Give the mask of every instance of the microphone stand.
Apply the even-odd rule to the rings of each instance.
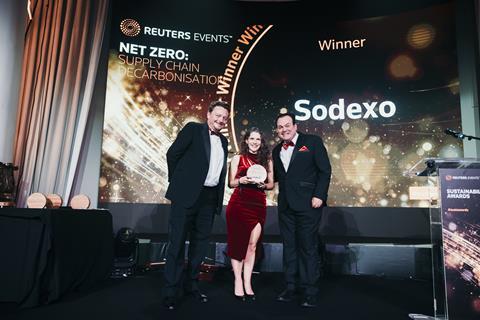
[[[463,134],[460,136],[458,137],[461,138],[463,140],[465,138],[469,139],[467,140],[469,141],[473,139],[478,140],[480,140],[480,138],[478,137],[467,135]]]
[[[457,139],[462,140],[466,138],[470,141],[470,140],[474,139],[476,140],[480,140],[480,138],[478,137],[467,135],[461,132],[457,132],[450,129],[447,129],[444,131],[446,135],[447,134],[452,136]]]

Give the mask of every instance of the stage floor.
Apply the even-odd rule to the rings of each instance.
[[[209,295],[210,301],[204,304],[190,298],[183,299],[178,309],[174,311],[165,310],[161,305],[162,270],[153,270],[125,279],[110,279],[87,292],[78,292],[69,294],[53,304],[30,309],[20,310],[13,304],[0,303],[0,318],[4,320],[57,319],[81,320],[112,319],[118,320],[185,319],[266,319],[333,319],[337,320],[372,319],[404,320],[409,319],[408,313],[433,314],[431,282],[425,281],[364,276],[326,276],[321,279],[321,290],[318,307],[314,309],[300,308],[296,302],[282,303],[274,301],[276,294],[282,290],[282,273],[263,273],[254,275],[254,289],[257,295],[257,302],[241,302],[233,298],[233,276],[229,270],[222,269],[216,273],[213,281],[209,282],[202,281],[201,285],[204,291]]]

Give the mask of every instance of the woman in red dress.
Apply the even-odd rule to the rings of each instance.
[[[266,199],[265,190],[270,190],[274,188],[273,171],[273,166],[270,152],[258,127],[247,131],[242,139],[240,154],[233,157],[231,163],[229,177],[229,187],[235,189],[231,197],[226,210],[227,234],[227,254],[230,258],[235,278],[234,295],[239,299],[244,301],[246,297],[255,301],[255,295],[251,285],[251,277],[255,261],[257,244],[261,237],[266,214]],[[262,182],[246,176],[248,168],[255,164],[263,166],[267,172],[267,178]]]

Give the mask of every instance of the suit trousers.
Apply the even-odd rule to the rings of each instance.
[[[181,203],[172,202],[169,220],[169,227],[168,244],[166,256],[166,264],[164,274],[165,281],[164,292],[164,296],[176,296],[183,281],[185,291],[192,291],[198,290],[198,277],[200,270],[200,266],[205,256],[207,250],[215,213],[218,203],[218,187],[203,187],[199,197],[193,206],[189,208],[184,208]],[[189,238],[188,261],[187,266],[185,271],[185,241]]]
[[[295,211],[288,207],[279,211],[279,224],[280,232],[283,238],[283,266],[287,289],[294,290],[301,287],[307,295],[316,295],[318,292],[318,282],[320,274],[319,257],[319,237],[318,232],[321,218],[322,208],[307,210],[309,211]]]

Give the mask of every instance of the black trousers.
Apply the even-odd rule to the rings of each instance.
[[[279,222],[280,232],[283,238],[283,267],[287,289],[292,290],[302,288],[307,295],[316,295],[318,292],[318,282],[320,274],[319,265],[319,246],[318,231],[322,212],[322,208],[307,210],[309,211],[295,211],[288,207],[279,211]]]
[[[176,296],[183,282],[185,289],[189,291],[198,290],[198,277],[201,263],[205,256],[212,227],[216,208],[218,201],[218,187],[204,187],[198,199],[192,208],[184,208],[181,203],[172,202],[169,220],[169,227],[168,246],[166,256],[166,264],[164,274],[165,281],[164,296]],[[187,266],[185,271],[185,241],[189,239],[188,261]]]

